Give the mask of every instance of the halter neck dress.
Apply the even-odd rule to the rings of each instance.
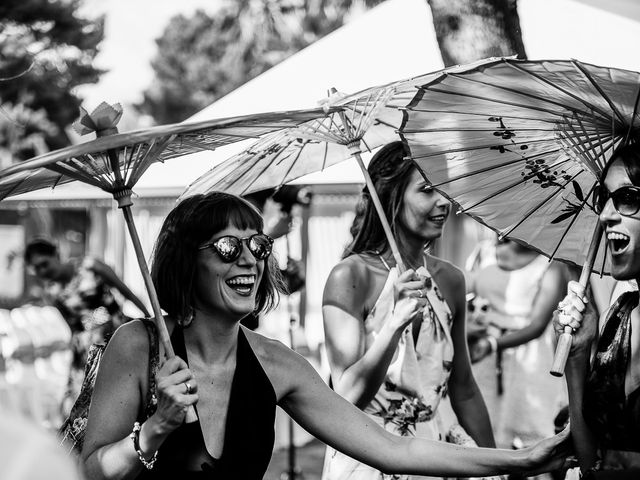
[[[453,319],[451,312],[435,281],[425,268],[421,267],[417,272],[428,277],[426,297],[428,301],[419,330],[416,343],[413,338],[412,325],[408,326],[403,333],[388,369],[385,380],[374,398],[364,410],[374,421],[395,434],[439,440],[444,440],[447,425],[439,413],[438,406],[447,393],[447,383],[451,372],[454,350],[450,331]],[[322,480],[409,480],[431,478],[422,476],[386,475],[329,447],[325,456]],[[371,345],[384,323],[391,318],[394,305],[394,284],[398,277],[397,267],[391,267],[380,257],[389,272],[381,292],[373,308],[364,321],[367,348]]]
[[[594,342],[597,347],[592,356],[590,369],[585,387],[583,406],[583,413],[586,423],[594,433],[599,443],[599,455],[602,460],[601,469],[606,470],[625,470],[629,478],[640,478],[640,395],[640,307],[636,306],[629,313],[629,332],[625,335],[618,329],[613,340],[605,351],[608,326],[615,321],[613,310],[624,295],[637,294],[638,287],[636,281],[618,281],[612,294],[611,305],[600,317],[598,339]],[[610,361],[619,362],[619,355],[627,356],[626,367],[619,365],[625,369],[617,372],[605,371],[606,380],[598,382],[602,388],[589,384],[595,380],[596,364],[609,357]],[[619,417],[614,417],[605,415],[611,408],[618,409]],[[628,341],[624,349],[619,348]],[[604,404],[607,408],[597,408]]]
[[[274,427],[277,399],[273,386],[248,341],[241,326],[238,333],[237,361],[232,383],[226,422],[223,451],[219,458],[215,458],[207,451],[201,427],[200,421],[188,424],[183,424],[170,434],[159,450],[157,461],[153,469],[143,471],[136,479],[141,480],[153,479],[210,480],[220,480],[225,479],[262,480],[271,458],[274,442]],[[188,362],[182,327],[176,327],[171,337],[171,342],[176,354]],[[194,464],[201,466],[198,470],[191,470],[187,467]]]

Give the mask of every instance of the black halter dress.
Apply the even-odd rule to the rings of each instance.
[[[207,450],[199,421],[182,425],[171,433],[158,452],[157,460],[153,469],[143,471],[137,478],[141,480],[153,479],[216,480],[226,479],[261,480],[269,464],[274,444],[275,407],[277,403],[276,394],[270,381],[250,346],[241,327],[238,334],[237,361],[232,383],[225,432],[223,451],[219,458],[214,458]],[[176,354],[187,361],[183,329],[177,326],[170,339]],[[190,470],[189,465],[201,465],[199,470]]]

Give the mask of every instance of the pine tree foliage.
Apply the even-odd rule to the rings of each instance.
[[[144,100],[138,107],[145,113],[150,114],[159,123],[170,123],[182,120],[201,109],[339,27],[359,13],[380,3],[383,0],[228,0],[214,16],[200,10],[190,17],[177,16],[172,19],[161,37],[157,40],[158,52],[152,64],[156,77],[154,82],[144,94]]]
[[[103,38],[104,18],[92,19],[82,18],[78,13],[82,0],[3,0],[0,4],[0,164],[23,159],[54,149],[65,146],[70,142],[64,130],[77,118],[80,100],[73,92],[74,87],[83,84],[96,82],[102,72],[93,66],[93,60],[98,51],[98,45]]]

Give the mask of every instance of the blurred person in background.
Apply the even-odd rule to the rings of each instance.
[[[565,390],[561,380],[549,375],[555,346],[554,334],[549,325],[558,301],[563,297],[570,274],[567,266],[549,259],[528,248],[508,239],[495,240],[494,258],[476,270],[468,273],[467,287],[469,304],[468,339],[474,374],[488,408],[498,446],[505,448],[520,448],[554,434],[554,420],[562,406],[567,403]]]
[[[83,478],[72,458],[65,454],[62,448],[57,444],[55,437],[19,415],[14,414],[8,415],[5,409],[0,417],[0,479],[5,480],[48,480],[52,479],[69,480],[79,480]]]
[[[277,189],[268,189],[249,194],[243,197],[259,210],[265,219],[265,225],[264,232],[275,240],[282,237],[286,237],[291,233],[293,222],[292,210],[295,205],[306,207],[310,204],[311,194],[301,186],[285,185]],[[304,258],[300,260],[292,258],[288,246],[289,242],[287,237],[287,255],[286,267],[280,269],[286,290],[286,294],[292,294],[302,289],[305,284]],[[242,319],[242,325],[253,330],[257,329],[261,323],[257,315],[252,314]],[[270,199],[278,205],[277,214],[270,218],[265,215],[265,204]]]
[[[43,302],[59,309],[72,331],[72,346],[73,358],[69,384],[68,398],[74,400],[81,382],[87,353],[91,344],[104,341],[122,324],[127,320],[122,310],[122,306],[114,294],[114,288],[127,300],[131,301],[146,317],[150,316],[145,305],[114,272],[110,267],[99,260],[88,256],[83,258],[64,261],[60,258],[57,246],[49,239],[42,237],[36,237],[27,244],[24,255],[26,265],[42,284]]]

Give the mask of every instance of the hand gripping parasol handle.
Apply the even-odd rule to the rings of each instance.
[[[160,340],[164,348],[166,357],[171,358],[175,356],[171,343],[169,334],[162,314],[161,309],[155,288],[152,281],[144,255],[141,244],[133,219],[132,213],[130,207],[131,203],[121,205],[119,199],[119,205],[123,212],[133,245],[143,278],[151,303],[155,321],[158,331]],[[186,412],[185,423],[192,423],[198,420],[194,407],[190,406]]]
[[[565,367],[571,347],[572,341],[572,335],[573,329],[569,326],[565,326],[563,333],[559,336],[551,369],[550,374],[557,377],[563,376]],[[599,221],[598,221],[591,241],[587,255],[579,280],[579,284],[586,290],[593,265],[600,241],[603,229]]]

